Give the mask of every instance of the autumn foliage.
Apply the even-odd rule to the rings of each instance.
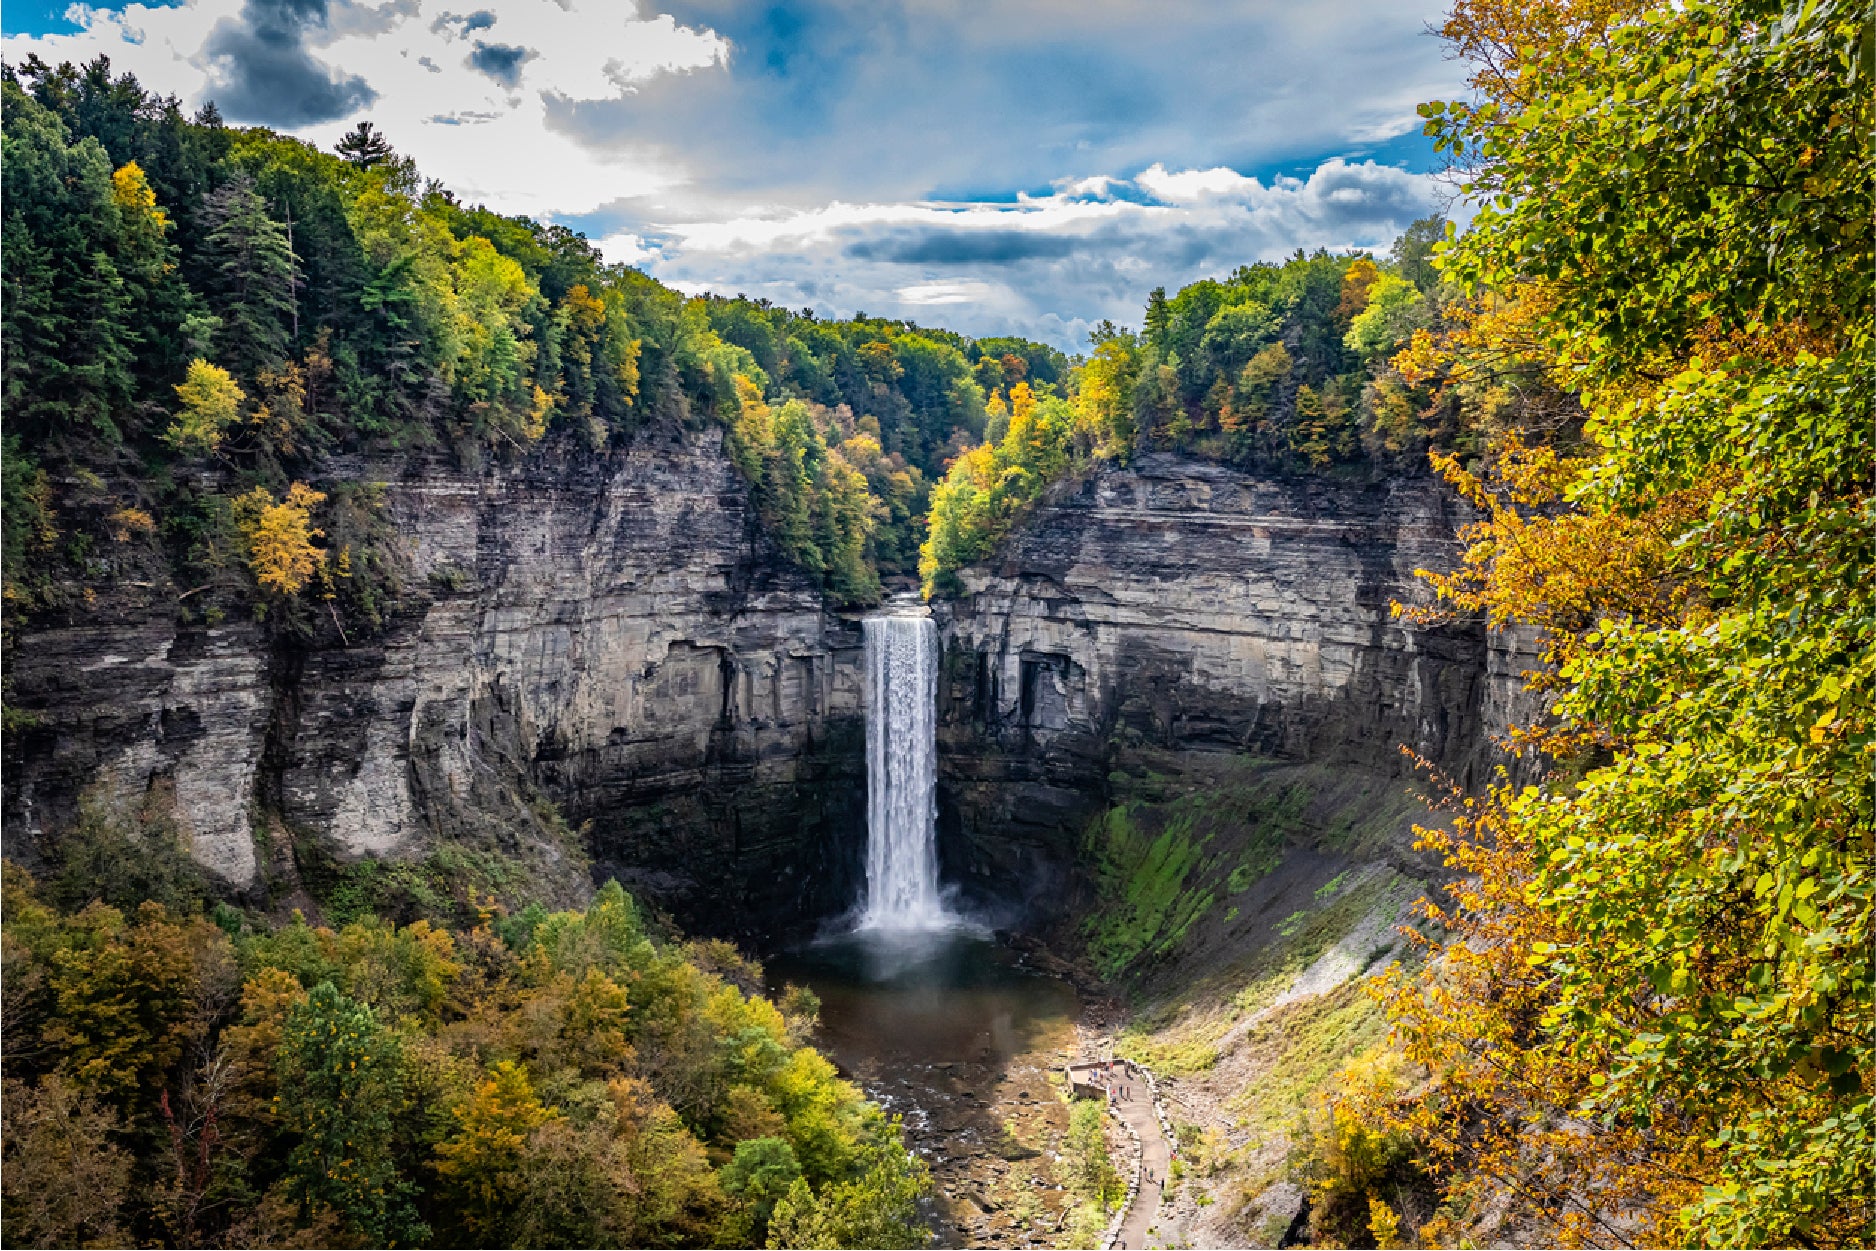
[[[1872,768],[1876,763],[1876,530],[1872,530],[1871,174],[1870,19],[1847,5],[1510,5],[1466,0],[1445,31],[1474,67],[1475,100],[1428,105],[1429,129],[1459,160],[1487,207],[1440,259],[1476,311],[1444,342],[1422,334],[1403,352],[1402,370],[1461,384],[1489,375],[1493,357],[1531,361],[1579,398],[1581,432],[1539,420],[1500,428],[1480,461],[1435,460],[1479,511],[1459,570],[1429,575],[1443,610],[1540,631],[1546,715],[1517,741],[1544,770],[1533,784],[1451,797],[1451,824],[1421,834],[1459,876],[1426,910],[1424,971],[1392,973],[1380,986],[1403,1048],[1427,1076],[1411,1093],[1351,1094],[1344,1107],[1385,1131],[1408,1135],[1440,1178],[1446,1205],[1417,1238],[1435,1245],[1483,1235],[1477,1222],[1508,1192],[1526,1238],[1580,1245],[1868,1245],[1876,1171],[1876,1005],[1872,972]]]
[[[808,992],[792,991],[781,1006],[737,988],[761,976],[728,946],[654,943],[627,894],[608,884],[584,911],[510,913],[477,898],[478,924],[458,930],[364,919],[336,929],[292,919],[268,925],[222,904],[211,917],[149,901],[129,913],[96,900],[72,912],[48,905],[33,879],[8,862],[5,871],[5,1210],[9,1245],[898,1246],[923,1238],[915,1208],[929,1181],[889,1120],[804,1042],[818,1007]]]

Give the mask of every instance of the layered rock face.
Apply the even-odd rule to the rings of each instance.
[[[96,621],[32,632],[13,657],[9,705],[38,719],[9,739],[4,798],[9,856],[29,860],[72,822],[83,795],[118,809],[155,802],[172,810],[200,862],[233,891],[259,895],[305,859],[417,858],[449,842],[551,860],[565,851],[541,819],[543,797],[579,827],[597,867],[670,908],[695,932],[760,937],[849,907],[858,897],[866,825],[861,631],[766,543],[717,435],[664,431],[605,456],[543,450],[522,464],[472,474],[442,463],[333,462],[331,479],[380,482],[406,585],[400,606],[378,636],[308,649],[249,623],[179,625],[178,587],[122,581],[101,600]],[[1390,603],[1418,593],[1412,570],[1452,563],[1457,507],[1444,487],[1423,479],[1362,484],[1261,478],[1203,462],[1151,456],[1058,489],[989,563],[964,572],[965,595],[933,605],[945,642],[940,685],[940,828],[945,877],[1046,910],[1073,874],[1078,831],[1109,798],[1112,771],[1172,772],[1224,753],[1332,763],[1382,776],[1405,773],[1404,744],[1470,785],[1494,759],[1490,733],[1512,713],[1528,658],[1475,628],[1419,629],[1391,618]]]
[[[1477,627],[1417,628],[1392,617],[1391,603],[1425,598],[1413,571],[1453,565],[1459,506],[1441,485],[1425,478],[1356,483],[1259,477],[1205,462],[1147,455],[1127,469],[1110,467],[1051,495],[990,562],[963,572],[964,594],[938,607],[947,650],[940,696],[941,844],[947,870],[988,893],[1044,907],[1057,898],[1082,825],[1107,802],[1109,773],[1129,769],[1179,772],[1182,759],[1226,753],[1337,764],[1386,776],[1409,771],[1404,745],[1468,786],[1483,780],[1495,753],[1491,740],[1516,700],[1523,663],[1509,645]]]
[[[441,465],[332,464],[332,477],[384,482],[385,513],[402,547],[407,595],[385,632],[355,645],[308,649],[269,643],[258,626],[178,627],[174,592],[117,605],[110,621],[34,632],[18,651],[10,703],[40,718],[13,742],[5,790],[8,833],[46,839],[70,821],[83,793],[120,806],[170,792],[197,859],[237,891],[257,888],[268,852],[259,830],[272,821],[338,859],[418,856],[444,840],[507,848],[539,823],[529,801],[544,794],[576,825],[591,822],[588,843],[602,872],[615,872],[705,933],[755,933],[782,919],[828,913],[851,902],[865,822],[860,632],[827,610],[816,587],[772,552],[751,521],[747,492],[712,435],[664,433],[607,456],[540,456],[477,476]],[[534,838],[534,850],[553,855],[552,839]]]

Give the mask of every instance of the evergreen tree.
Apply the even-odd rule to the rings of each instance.
[[[295,313],[299,267],[282,225],[270,216],[250,177],[243,172],[209,195],[204,208],[208,226],[205,250],[211,266],[213,288],[210,297],[222,320],[217,355],[239,375],[251,378],[286,361],[290,346],[289,328]]]
[[[349,163],[367,169],[389,162],[395,155],[395,151],[381,132],[377,131],[369,120],[360,122],[337,143],[336,149],[340,157]]]
[[[6,205],[0,259],[4,280],[4,394],[9,425],[23,432],[66,440],[88,430],[115,442],[134,391],[130,362],[139,337],[131,321],[132,301],[118,266],[124,243],[108,155],[94,138],[72,143],[61,119],[26,96],[10,78],[4,85],[4,154]]]

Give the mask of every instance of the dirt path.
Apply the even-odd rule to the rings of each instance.
[[[1128,1097],[1116,1101],[1116,1109],[1138,1136],[1142,1146],[1140,1165],[1142,1172],[1133,1203],[1120,1228],[1115,1246],[1126,1251],[1139,1251],[1147,1246],[1148,1234],[1158,1219],[1162,1194],[1171,1158],[1171,1144],[1166,1140],[1153,1104],[1151,1090],[1144,1077],[1122,1078],[1120,1083]]]

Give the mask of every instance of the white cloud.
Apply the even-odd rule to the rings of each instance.
[[[1130,178],[1105,175],[1067,180],[1051,195],[1020,196],[1011,204],[921,202],[852,204],[671,224],[655,231],[656,250],[643,261],[649,271],[690,291],[741,292],[844,316],[856,311],[918,318],[941,306],[941,324],[975,334],[1015,331],[1077,350],[1091,325],[1103,318],[1137,324],[1145,292],[1155,284],[1173,288],[1259,260],[1278,260],[1301,248],[1384,250],[1410,221],[1442,209],[1444,189],[1434,178],[1376,164],[1331,159],[1304,178],[1278,178],[1270,185],[1227,169],[1168,170],[1157,164]]]
[[[895,293],[901,302],[914,306],[949,305],[985,301],[995,290],[989,284],[977,281],[944,280],[911,284],[898,288]]]
[[[988,22],[977,7],[933,0],[796,0],[782,7],[719,0],[186,0],[179,4],[72,9],[77,33],[4,39],[6,58],[83,61],[99,55],[192,107],[215,95],[234,120],[265,121],[327,147],[362,116],[457,195],[504,212],[586,220],[608,259],[640,266],[686,291],[744,292],[825,311],[912,314],[980,333],[1015,330],[1072,347],[1098,318],[1137,321],[1144,292],[1308,248],[1384,247],[1405,223],[1439,207],[1433,180],[1357,157],[1414,129],[1414,102],[1453,93],[1455,73],[1421,32],[1440,0],[1312,0],[1312,4],[1011,0]],[[276,47],[284,31],[286,67],[305,90],[277,90],[257,46]]]
[[[397,0],[377,6],[334,0],[323,23],[311,22],[300,33],[306,52],[325,65],[362,80],[376,94],[369,106],[331,120],[281,127],[328,147],[360,116],[369,116],[421,169],[466,197],[509,211],[544,215],[586,212],[617,199],[647,195],[684,180],[683,169],[658,155],[623,145],[602,154],[547,125],[549,101],[617,99],[660,75],[722,70],[731,54],[727,42],[710,31],[684,27],[667,15],[641,19],[615,0]],[[74,8],[77,33],[6,38],[5,55],[14,62],[33,52],[48,62],[83,61],[102,54],[156,90],[179,94],[191,107],[230,91],[230,76],[241,69],[214,51],[216,30],[238,28],[256,17],[253,0],[188,0],[174,7],[133,4],[120,11]],[[506,79],[489,67],[514,63]],[[260,114],[230,120],[275,121]]]

